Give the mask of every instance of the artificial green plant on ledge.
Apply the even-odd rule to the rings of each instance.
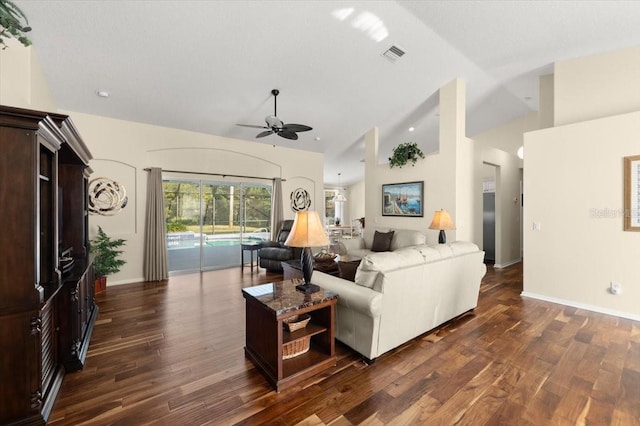
[[[5,40],[12,38],[16,38],[21,43],[25,46],[31,45],[31,41],[23,34],[32,30],[28,25],[28,21],[26,16],[11,0],[0,0],[0,45],[4,51],[7,47]]]
[[[425,155],[415,142],[408,142],[400,144],[393,149],[393,153],[391,157],[389,157],[389,162],[390,168],[397,167],[401,167],[405,165],[411,160],[413,167],[419,158],[425,159]]]

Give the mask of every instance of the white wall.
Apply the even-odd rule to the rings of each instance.
[[[637,264],[640,257],[640,232],[623,232],[623,218],[620,212],[623,207],[623,157],[640,154],[640,112],[628,114],[557,127],[527,134],[525,138],[527,150],[524,183],[525,190],[524,239],[525,260],[524,267],[524,294],[619,315],[640,319],[640,271]],[[618,297],[606,291],[612,280],[622,283],[624,293]],[[533,222],[540,223],[540,231],[532,231]]]
[[[365,181],[363,180],[359,182],[348,187],[347,193],[346,195],[348,200],[346,204],[347,209],[346,213],[347,215],[347,219],[351,221],[358,218],[365,217]]]
[[[31,47],[25,47],[15,40],[11,39],[7,41],[8,48],[0,51],[0,104],[30,109],[56,112],[56,105],[49,89],[40,64]]]
[[[483,144],[506,152],[512,155],[517,155],[518,148],[522,146],[524,141],[523,134],[526,132],[539,129],[539,116],[537,110],[503,124],[480,134],[473,135],[472,138],[476,143],[479,142]]]
[[[129,205],[117,216],[91,215],[90,220],[90,233],[94,233],[99,225],[111,236],[127,240],[125,255],[128,262],[119,273],[110,278],[111,285],[142,280],[142,263],[147,174],[143,169],[147,167],[160,167],[164,169],[209,173],[245,175],[269,178],[280,177],[286,180],[282,186],[285,219],[292,219],[295,215],[289,202],[291,192],[297,188],[305,188],[312,197],[311,209],[324,214],[323,193],[323,154],[222,137],[74,112],[65,111],[74,121],[94,157],[90,164],[94,171],[93,177],[105,176],[125,184],[129,198]],[[237,182],[237,178],[214,177],[210,179]],[[270,181],[258,181],[266,184]]]
[[[554,122],[556,126],[626,113],[640,110],[640,46],[570,60],[557,62],[554,67],[555,109]]]
[[[466,192],[473,173],[472,169],[457,170],[457,152],[463,157],[470,155],[473,149],[471,145],[472,141],[464,136],[465,84],[457,78],[440,89],[440,139],[439,152],[427,155],[425,159],[419,159],[415,166],[408,165],[401,168],[390,168],[387,163],[378,164],[378,129],[374,128],[365,135],[365,215],[367,228],[389,228],[418,230],[426,234],[428,244],[437,244],[439,231],[428,229],[435,210],[445,209],[449,211],[457,229],[452,231],[447,231],[447,241],[453,241],[457,239],[471,240],[474,225],[470,218],[469,208],[473,202]],[[424,218],[382,216],[382,184],[409,182],[424,181]],[[462,167],[467,167],[470,160],[464,159]],[[465,195],[457,196],[458,192]]]
[[[640,251],[640,233],[623,231],[623,157],[640,154],[640,68],[635,68],[638,58],[639,48],[555,63],[555,123],[572,123],[525,134],[524,187],[525,198],[524,229],[524,294],[535,297],[640,320],[640,270],[638,266]],[[623,294],[616,297],[607,291],[611,281],[621,282]],[[540,225],[540,231],[532,230],[534,221]],[[635,108],[635,112],[619,113],[627,108]],[[618,69],[624,65],[626,70]]]

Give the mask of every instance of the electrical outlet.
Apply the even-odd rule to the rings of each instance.
[[[541,229],[541,223],[539,222],[533,222],[533,230],[536,231],[540,231]]]
[[[621,283],[612,281],[610,284],[610,290],[611,294],[618,295],[622,292],[622,287]]]

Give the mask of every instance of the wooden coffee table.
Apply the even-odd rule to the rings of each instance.
[[[289,387],[336,364],[334,336],[334,323],[337,294],[323,289],[313,294],[307,294],[297,291],[294,287],[302,281],[294,279],[245,288],[241,291],[246,303],[246,339],[245,354],[265,376],[271,385],[278,391]],[[283,346],[310,338],[309,351],[288,359],[283,359]],[[283,328],[285,320],[293,316],[307,314],[312,318],[305,328],[291,332]]]

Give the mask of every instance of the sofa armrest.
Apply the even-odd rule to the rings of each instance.
[[[368,288],[358,285],[353,282],[317,271],[313,271],[312,282],[324,289],[329,290],[338,294],[338,304],[342,305],[349,309],[359,312],[371,318],[379,317],[382,310],[382,294]]]
[[[350,250],[357,250],[365,248],[364,241],[360,238],[341,238],[337,241],[340,248],[340,254],[348,254]]]

